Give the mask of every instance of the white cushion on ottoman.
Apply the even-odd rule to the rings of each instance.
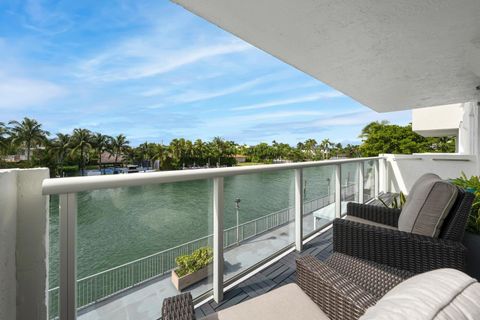
[[[467,320],[480,319],[480,285],[476,280],[457,270],[451,269],[440,269],[418,275],[408,279],[398,285],[391,290],[362,316],[360,320],[382,320],[386,319],[391,320]]]
[[[252,320],[256,319],[267,320],[290,320],[294,319],[311,320],[329,320],[328,316],[306,295],[298,285],[294,284],[289,284],[257,297],[218,312],[218,313],[207,316],[204,320]]]

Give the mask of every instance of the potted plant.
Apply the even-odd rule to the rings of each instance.
[[[406,202],[406,197],[404,193],[402,192],[401,191],[398,195],[394,196],[390,205],[385,202],[384,200],[379,197],[375,198],[378,200],[387,208],[402,209],[404,205]]]
[[[467,271],[470,275],[480,280],[480,176],[473,176],[469,178],[462,172],[462,176],[456,179],[452,180],[453,183],[464,189],[468,192],[474,193],[475,197],[468,220],[466,231],[464,239],[464,244],[468,250]]]
[[[209,247],[203,247],[194,251],[192,254],[180,256],[175,259],[177,266],[172,272],[172,277],[171,275],[172,282],[178,291],[179,291],[208,277],[208,266],[213,262],[213,250]]]

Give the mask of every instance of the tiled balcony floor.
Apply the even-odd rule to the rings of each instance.
[[[275,263],[229,290],[225,293],[223,301],[218,304],[212,300],[195,309],[197,318],[201,318],[207,315],[229,307],[257,296],[279,287],[296,281],[296,265],[295,260],[301,256],[312,255],[321,260],[325,260],[331,255],[333,248],[332,238],[333,234],[332,229],[329,229],[312,240],[305,245],[301,254],[295,251],[290,253]],[[395,194],[387,193],[379,196],[387,204],[391,203]],[[372,199],[369,204],[382,206],[383,204],[378,200]],[[342,208],[342,212],[346,212],[346,208]]]
[[[321,234],[304,246],[304,250],[300,253],[294,251],[260,272],[226,292],[224,296],[224,300],[218,304],[213,301],[204,304],[195,310],[198,319],[214,312],[234,305],[267,292],[276,288],[295,281],[296,277],[296,266],[295,261],[298,257],[306,255],[312,255],[324,261],[332,253],[332,230],[328,229],[325,233]]]

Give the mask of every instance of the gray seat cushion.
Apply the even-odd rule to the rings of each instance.
[[[399,230],[395,227],[378,223],[365,219],[354,216],[348,215],[345,218],[345,220],[347,220],[361,223],[374,226],[390,229],[395,230]]]
[[[418,179],[412,188],[408,196],[399,218],[398,225],[398,230],[411,233],[433,237],[438,237],[445,218],[452,208],[458,195],[458,191],[457,187],[447,181],[440,179],[440,177],[434,174],[425,174]]]
[[[254,319],[271,320],[309,319],[324,320],[329,320],[328,316],[305,294],[297,284],[289,284],[271,291],[258,297],[251,299],[203,318],[203,320],[250,320]]]
[[[360,318],[362,320],[381,320],[385,319],[392,320],[467,320],[480,319],[480,285],[476,280],[457,270],[453,269],[438,269],[409,278],[392,289]]]

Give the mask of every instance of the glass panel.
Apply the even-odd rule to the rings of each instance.
[[[59,195],[51,195],[49,201],[49,210],[50,208],[49,217],[49,269],[48,304],[49,319],[56,319],[59,315],[59,262],[60,258],[59,253]]]
[[[283,171],[235,176],[225,178],[225,217],[224,221],[225,225],[224,242],[225,248],[224,257],[225,261],[224,278],[227,280],[259,262],[269,257],[294,242],[294,170],[285,170]]]
[[[196,181],[92,191],[78,193],[77,246],[77,302],[79,319],[160,319],[163,299],[181,293],[172,283],[176,282],[181,285],[189,281],[195,282],[182,291],[191,291],[194,298],[212,289],[212,265],[187,277],[174,277],[172,271],[176,266],[176,258],[185,255],[190,255],[199,248],[212,247],[212,180]],[[195,263],[199,262],[198,257],[186,260]]]
[[[374,186],[375,182],[374,171],[374,161],[376,160],[371,160],[363,162],[364,168],[364,197],[363,201],[364,203],[373,198],[374,196]]]
[[[321,166],[323,167],[307,168],[303,170],[304,204],[303,236],[306,236],[316,230],[318,230],[330,222],[335,218],[335,166]]]
[[[349,202],[359,202],[358,181],[358,163],[346,163],[341,165],[341,210],[342,214],[345,214],[348,201]]]

